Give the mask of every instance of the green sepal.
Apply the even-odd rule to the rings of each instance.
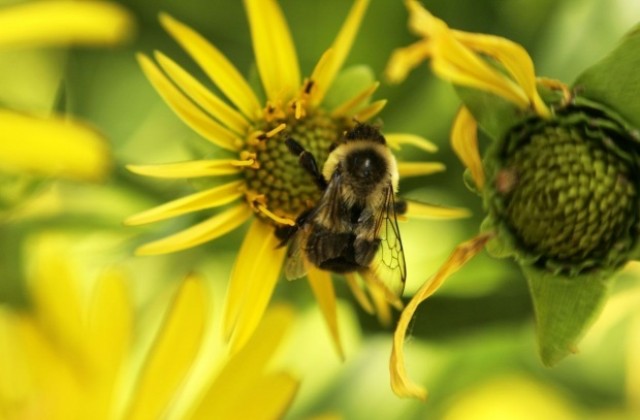
[[[619,46],[603,59],[583,72],[576,80],[573,87],[578,94],[584,97],[600,103],[614,110],[635,127],[640,127],[640,82],[640,30],[640,26],[636,26],[636,28],[626,35]]]
[[[533,303],[536,322],[537,339],[541,360],[547,366],[553,366],[567,356],[578,352],[578,343],[597,317],[607,299],[612,282],[611,273],[594,275],[564,276],[551,273],[545,270],[540,270],[533,266],[522,266],[523,273],[527,279]]]
[[[527,114],[519,109],[513,104],[493,94],[486,92],[462,86],[455,85],[455,90],[465,106],[471,113],[477,121],[479,127],[490,137],[495,140],[501,139],[510,129],[525,118]]]

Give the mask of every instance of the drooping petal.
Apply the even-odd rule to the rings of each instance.
[[[248,127],[248,122],[243,115],[234,109],[205,87],[185,70],[171,59],[160,52],[156,52],[155,57],[158,62],[166,73],[183,92],[199,105],[219,122],[227,127],[236,134],[241,136],[245,135]]]
[[[319,305],[333,341],[336,350],[340,358],[344,360],[345,356],[339,332],[335,292],[330,273],[326,271],[318,269],[309,265],[307,275],[309,283]]]
[[[0,406],[10,407],[11,406],[18,407],[22,405],[27,401],[34,389],[34,378],[30,371],[29,362],[25,354],[22,341],[17,330],[17,326],[16,317],[8,308],[0,307],[0,352],[4,356],[0,358]]]
[[[257,65],[264,88],[268,99],[273,101],[290,99],[297,91],[300,85],[300,75],[296,51],[289,30],[288,26],[278,5],[275,0],[245,0],[245,6],[248,16]]]
[[[431,56],[432,50],[430,43],[427,41],[420,41],[406,47],[400,48],[393,51],[385,70],[385,76],[390,83],[399,83],[406,79],[407,75],[411,71]]]
[[[446,168],[444,164],[437,162],[398,162],[398,172],[401,178],[416,176],[428,175],[444,171]]]
[[[426,401],[427,393],[423,387],[412,382],[407,375],[404,359],[404,342],[408,326],[419,304],[433,294],[443,283],[447,279],[461,268],[482,250],[487,241],[491,238],[492,234],[483,234],[457,246],[447,260],[434,275],[427,280],[407,305],[400,316],[394,335],[389,368],[390,368],[391,384],[394,393],[401,397],[412,397]]]
[[[244,185],[244,180],[238,180],[184,197],[176,200],[171,201],[140,213],[126,219],[125,224],[130,225],[140,225],[175,217],[184,214],[210,208],[218,207],[234,201],[243,196],[242,186]]]
[[[254,390],[256,384],[263,384],[262,388],[255,391],[258,395],[269,391],[272,385],[278,388],[277,381],[270,382],[271,385],[264,384],[265,375],[268,364],[294,320],[294,313],[288,306],[275,306],[268,310],[257,328],[245,346],[232,355],[204,395],[194,411],[193,418],[200,419],[217,419],[238,418],[237,411],[244,405],[254,405],[254,398],[258,396],[249,390]],[[283,388],[273,394],[274,400],[286,393]]]
[[[242,203],[235,206],[191,227],[173,235],[164,238],[144,245],[136,250],[136,255],[150,255],[174,252],[190,248],[215,239],[235,229],[241,225],[251,217],[253,213],[251,209],[246,203]]]
[[[534,65],[532,60],[525,49],[520,45],[508,39],[491,35],[479,34],[473,34],[461,31],[453,31],[455,38],[472,50],[485,54],[494,58],[503,65],[515,80],[524,90],[531,102],[538,115],[545,117],[550,116],[550,111],[538,93],[536,86],[536,79]]]
[[[283,372],[276,372],[264,376],[250,388],[247,390],[247,394],[252,396],[250,405],[244,399],[232,410],[223,414],[219,417],[215,416],[203,417],[204,418],[215,418],[267,420],[281,418],[285,415],[289,406],[291,405],[300,385],[300,381],[290,374]]]
[[[356,300],[360,305],[364,311],[370,314],[374,314],[374,309],[371,301],[360,285],[356,276],[352,273],[348,273],[344,275],[346,282],[350,289]]]
[[[352,114],[354,110],[359,107],[372,96],[379,86],[380,82],[376,82],[371,85],[360,92],[334,109],[331,114],[332,116],[337,118],[342,116],[346,116]]]
[[[461,107],[457,114],[452,128],[451,137],[451,142],[453,150],[462,162],[469,170],[472,178],[478,190],[482,191],[485,181],[485,176],[478,146],[477,131],[477,123],[472,115],[466,107]]]
[[[186,124],[203,137],[219,147],[232,151],[239,151],[243,143],[235,134],[217,122],[198,107],[173,84],[148,57],[142,54],[136,55],[143,71],[156,90],[173,110]]]
[[[230,348],[231,354],[243,347],[259,323],[264,313],[275,288],[286,253],[286,247],[279,247],[279,240],[275,235],[272,227],[263,222],[255,220],[247,235],[235,263],[231,278],[226,300],[225,319],[225,331],[230,334]]]
[[[202,160],[174,163],[155,165],[126,165],[127,169],[136,174],[153,177],[164,178],[190,178],[227,175],[237,174],[241,172],[239,168],[242,161],[227,159],[221,159],[217,160]]]
[[[327,55],[327,59],[322,67],[318,65],[316,68],[318,72],[314,72],[315,76],[316,88],[311,99],[311,104],[315,106],[321,103],[324,98],[336,75],[341,68],[345,60],[348,55],[360,26],[363,17],[369,4],[369,0],[356,0],[353,5],[346,20],[331,47],[331,54]]]
[[[388,133],[384,135],[388,145],[392,148],[398,150],[404,145],[410,145],[424,151],[433,153],[437,151],[438,149],[437,145],[426,139],[420,136],[412,134],[398,133]]]
[[[202,341],[209,312],[206,287],[202,278],[192,274],[185,278],[169,308],[140,374],[135,391],[131,398],[131,404],[127,418],[136,419],[145,419],[160,418],[164,411],[179,392],[181,386],[199,351]]]
[[[63,45],[112,45],[120,43],[130,38],[135,26],[133,18],[126,9],[116,3],[104,1],[91,1],[51,0],[26,3],[12,6],[4,6],[0,11],[0,48]]]
[[[56,176],[80,180],[97,181],[104,179],[111,169],[111,158],[106,140],[100,134],[90,127],[78,122],[58,116],[42,118],[28,116],[5,110],[0,110],[0,168],[12,172],[29,173],[44,176]]]
[[[241,74],[222,53],[199,34],[187,26],[166,14],[160,14],[160,21],[163,26],[186,51],[203,70],[207,75],[227,97],[249,120],[254,121],[259,118],[262,112],[260,103],[250,86]]]
[[[405,215],[410,218],[433,220],[463,218],[471,216],[471,212],[467,209],[463,208],[449,207],[423,203],[407,200],[407,210]]]

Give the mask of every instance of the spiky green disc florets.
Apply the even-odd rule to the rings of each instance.
[[[627,261],[638,238],[640,177],[637,144],[621,126],[597,110],[584,107],[568,107],[551,120],[535,118],[527,120],[510,131],[493,157],[492,181],[488,200],[490,216],[502,231],[511,235],[517,254],[521,259],[554,272],[572,275],[592,270],[617,268]]]
[[[283,122],[287,124],[286,128],[273,137],[266,139],[259,139],[249,144],[248,151],[255,154],[259,169],[245,169],[245,175],[248,187],[255,193],[264,196],[270,210],[280,215],[285,215],[294,219],[304,211],[314,206],[320,197],[321,192],[311,176],[301,168],[297,157],[288,150],[285,141],[288,137],[292,138],[314,156],[320,169],[326,160],[332,145],[340,139],[345,128],[345,124],[341,121],[331,117],[320,110],[317,110],[301,119],[295,119],[293,115],[283,119],[277,119],[261,128],[266,133]]]

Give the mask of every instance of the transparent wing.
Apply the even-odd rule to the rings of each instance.
[[[396,299],[401,296],[404,289],[406,277],[406,263],[399,229],[397,221],[394,199],[394,193],[391,183],[385,190],[385,195],[384,204],[377,218],[375,227],[376,231],[376,237],[380,239],[380,246],[370,266],[369,274],[374,276],[376,280],[384,286]]]
[[[306,262],[305,247],[307,234],[307,230],[303,227],[296,232],[293,237],[287,251],[287,256],[284,268],[285,277],[289,280],[294,280],[303,277],[306,273]]]

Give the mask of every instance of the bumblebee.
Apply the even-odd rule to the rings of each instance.
[[[298,157],[300,166],[310,174],[323,193],[316,206],[300,215],[295,226],[279,228],[276,233],[281,240],[281,246],[290,244],[284,269],[287,279],[301,278],[307,271],[305,266],[308,262],[321,269],[337,273],[359,272],[380,282],[396,297],[402,294],[406,277],[406,267],[401,239],[396,216],[406,211],[406,203],[396,199],[399,175],[395,158],[387,146],[385,138],[377,128],[369,124],[357,123],[354,128],[346,132],[341,140],[330,153],[321,172],[314,157],[292,138],[285,140],[289,150]]]

